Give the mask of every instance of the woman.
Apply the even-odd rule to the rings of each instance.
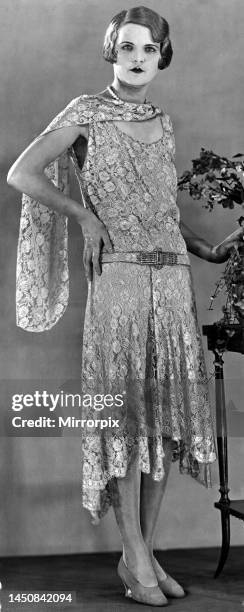
[[[177,182],[174,164],[174,137],[169,115],[145,100],[150,84],[159,72],[170,64],[172,51],[167,21],[146,7],[136,7],[115,16],[106,32],[103,51],[104,58],[113,64],[114,79],[111,85],[95,96],[81,95],[70,103],[23,153],[11,168],[8,177],[8,183],[24,193],[18,256],[18,325],[33,331],[48,329],[59,319],[67,304],[67,217],[72,217],[80,224],[85,240],[84,265],[89,284],[84,329],[82,368],[82,393],[104,400],[98,407],[106,423],[114,417],[115,429],[85,428],[83,432],[83,503],[97,523],[112,503],[123,543],[123,553],[117,570],[126,588],[126,595],[140,602],[158,606],[167,604],[167,597],[183,597],[185,593],[182,587],[161,568],[153,554],[153,536],[172,460],[179,460],[180,472],[187,473],[206,486],[210,485],[210,465],[216,458],[202,343],[198,325],[192,278],[187,250],[210,262],[222,263],[228,259],[232,248],[242,242],[243,229],[237,231],[215,247],[197,236],[182,222],[176,202]],[[66,151],[72,159],[80,186],[84,207],[69,197],[66,188]],[[92,420],[97,405],[83,406],[85,418]]]

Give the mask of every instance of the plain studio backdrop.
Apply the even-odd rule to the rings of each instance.
[[[9,0],[2,0],[0,9],[1,79],[1,230],[3,273],[1,311],[1,458],[0,462],[1,518],[1,555],[35,554],[115,550],[120,548],[120,539],[111,509],[99,527],[91,525],[90,516],[81,506],[81,442],[79,436],[50,437],[4,437],[4,428],[12,415],[11,396],[24,386],[26,392],[49,387],[79,392],[83,321],[87,290],[82,264],[82,236],[78,226],[70,223],[70,257],[71,289],[70,302],[64,317],[51,331],[40,334],[26,332],[15,326],[15,269],[21,195],[5,184],[7,171],[16,158],[29,143],[71,99],[83,93],[99,92],[112,81],[112,67],[103,60],[101,51],[104,32],[111,17],[121,10],[142,3],[116,0]],[[144,0],[144,4],[162,14],[170,24],[174,55],[170,68],[158,73],[149,97],[171,115],[175,130],[177,153],[176,162],[178,173],[190,167],[191,159],[199,156],[201,146],[229,157],[242,150],[243,99],[244,11],[243,0]],[[217,461],[213,469],[213,490],[207,490],[188,476],[179,475],[177,463],[173,465],[161,511],[157,534],[157,548],[196,547],[218,545],[220,541],[220,516],[212,504],[219,498]],[[241,355],[225,354],[226,397],[229,408],[229,444],[231,497],[244,497],[243,465],[244,443],[243,383]],[[179,193],[179,203],[182,219],[200,235],[215,244],[236,229],[236,220],[241,213],[240,207],[226,211],[220,206],[211,214],[198,203]],[[223,300],[218,298],[214,311],[208,311],[209,298],[224,267],[206,262],[191,256],[200,326],[220,319]],[[232,519],[232,544],[243,544],[243,533],[239,521]],[[209,378],[213,370],[213,355],[208,353],[204,337],[204,345]],[[80,197],[74,180],[73,197]],[[211,397],[214,391],[213,378],[210,383]]]

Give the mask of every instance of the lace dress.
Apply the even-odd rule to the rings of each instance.
[[[117,429],[108,426],[83,429],[83,504],[90,512],[95,523],[104,515],[112,502],[112,478],[125,476],[131,460],[136,458],[142,472],[151,473],[153,479],[160,480],[163,476],[163,437],[172,438],[173,460],[179,460],[180,472],[189,474],[207,487],[211,486],[210,463],[216,459],[214,439],[202,342],[197,317],[191,270],[185,242],[179,228],[180,213],[176,202],[177,192],[177,178],[174,163],[174,138],[169,115],[162,114],[163,137],[150,145],[125,134],[114,121],[90,123],[87,155],[82,171],[74,154],[73,159],[86,206],[90,207],[105,225],[116,252],[147,251],[160,248],[164,251],[185,254],[186,265],[166,265],[159,269],[150,265],[123,262],[103,263],[101,277],[94,274],[89,286],[84,324],[81,393],[102,400],[98,408],[84,409],[83,416],[87,420],[102,419],[108,423],[117,420]],[[104,406],[104,395],[109,399]]]
[[[125,476],[130,462],[136,460],[142,472],[150,473],[155,481],[163,478],[164,438],[171,438],[174,461],[178,460],[180,472],[188,474],[207,487],[211,485],[211,464],[217,457],[201,335],[198,323],[191,270],[185,242],[179,228],[180,213],[177,204],[177,178],[174,163],[174,136],[169,116],[149,103],[140,105],[96,96],[82,95],[75,99],[51,122],[42,135],[52,130],[75,125],[90,125],[86,158],[82,170],[74,146],[46,168],[47,175],[60,190],[68,192],[68,154],[74,163],[84,205],[90,208],[105,225],[116,252],[163,250],[181,254],[185,264],[156,266],[127,262],[103,263],[101,276],[95,275],[89,285],[84,325],[81,384],[83,398],[82,459],[82,503],[90,512],[94,522],[98,522],[112,503],[113,479]],[[24,329],[35,332],[50,329],[62,316],[68,301],[67,219],[23,194],[17,262],[17,324]],[[157,116],[161,118],[163,135],[157,142],[147,144],[122,132],[117,122],[149,120]]]

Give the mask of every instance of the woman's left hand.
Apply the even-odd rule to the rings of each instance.
[[[239,246],[244,246],[244,227],[240,227],[232,233],[225,238],[222,242],[217,245],[212,247],[213,261],[217,263],[222,263],[228,260],[234,248],[237,252]]]

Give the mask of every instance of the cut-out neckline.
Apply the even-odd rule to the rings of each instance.
[[[133,137],[133,136],[129,134],[125,131],[121,130],[118,126],[115,121],[113,121],[113,125],[117,132],[127,137],[131,140],[137,143],[148,146],[151,146],[161,142],[163,140],[164,136],[164,131],[162,134],[158,139],[151,142],[150,143]],[[161,117],[160,116],[160,121],[162,129],[163,131],[163,126]]]

